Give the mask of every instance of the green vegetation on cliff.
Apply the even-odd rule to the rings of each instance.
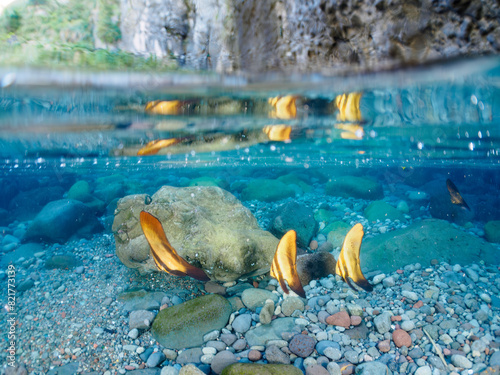
[[[4,11],[0,18],[0,66],[66,68],[86,68],[96,70],[173,70],[176,65],[172,60],[138,56],[118,49],[117,44],[121,38],[119,23],[119,4],[117,0],[93,0],[86,2],[75,0],[26,0],[15,2]],[[95,48],[100,45],[106,48]]]

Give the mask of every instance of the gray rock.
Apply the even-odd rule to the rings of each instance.
[[[22,281],[17,285],[16,290],[20,292],[22,292],[26,291],[30,289],[34,286],[34,281],[30,278],[26,278],[26,279]]]
[[[241,314],[236,317],[232,323],[232,326],[235,332],[242,333],[243,333],[247,332],[250,328],[252,320],[252,318],[250,314]]]
[[[260,313],[259,314],[259,322],[262,324],[269,324],[271,323],[273,314],[274,314],[275,306],[274,302],[271,300],[266,300],[266,301]]]
[[[90,238],[90,236],[103,230],[103,227],[97,219],[92,209],[79,201],[64,199],[51,202],[46,205],[35,218],[29,226],[22,241],[29,241],[31,240],[63,243],[73,237],[78,238]]]
[[[200,363],[203,353],[201,348],[197,347],[198,348],[193,348],[184,350],[179,353],[176,359],[176,362],[182,365],[190,363]]]
[[[155,314],[153,312],[145,310],[137,310],[131,312],[129,316],[129,329],[131,330],[135,328],[140,329],[148,329],[155,318]]]
[[[383,333],[389,332],[391,325],[391,314],[387,312],[377,315],[374,319],[374,324],[377,330],[380,334],[385,334]]]
[[[295,310],[304,311],[304,304],[302,300],[300,298],[291,296],[293,297],[291,297],[285,298],[281,305],[282,313],[286,316],[290,316]]]
[[[166,356],[161,352],[153,352],[149,357],[146,363],[146,366],[150,368],[156,367],[162,363],[166,358]]]
[[[232,347],[237,351],[241,351],[245,349],[247,345],[247,341],[244,339],[238,339],[233,343]]]
[[[217,353],[212,360],[211,367],[212,371],[216,373],[216,374],[220,374],[224,368],[234,363],[238,362],[238,361],[235,355],[230,351],[226,351],[228,350]]]
[[[497,350],[491,355],[489,365],[492,366],[500,366],[500,351]]]
[[[278,301],[278,295],[267,290],[256,288],[251,288],[249,289],[245,289],[242,294],[241,298],[244,305],[251,310],[255,312],[256,308],[264,306],[266,300],[269,299],[273,300],[276,304]]]
[[[391,373],[388,367],[384,364],[380,362],[374,361],[370,362],[366,362],[361,364],[356,367],[355,374],[358,375],[384,375],[389,374]]]
[[[451,363],[456,367],[463,368],[467,369],[472,368],[472,362],[464,356],[462,355],[457,354],[453,354],[451,357]]]
[[[123,307],[125,311],[132,311],[140,309],[145,310],[159,310],[162,299],[167,295],[163,292],[148,292],[143,289],[137,291],[121,293],[118,297],[118,301],[125,302]]]
[[[271,345],[266,348],[265,353],[268,363],[277,364],[290,364],[290,357],[276,346],[275,345]]]
[[[259,345],[265,345],[267,341],[272,340],[281,340],[282,338],[281,334],[284,332],[290,332],[294,330],[295,324],[295,318],[280,318],[272,321],[270,325],[262,325],[253,329],[249,330],[245,335],[246,340],[250,346]]]
[[[278,241],[273,235],[261,229],[250,211],[245,207],[231,194],[217,187],[203,186],[180,188],[164,186],[152,196],[153,204],[145,205],[145,195],[128,196],[119,200],[113,227],[116,243],[116,252],[120,260],[128,267],[147,271],[157,269],[150,254],[150,248],[143,234],[139,221],[140,210],[146,210],[161,221],[167,237],[180,256],[205,270],[211,279],[223,281],[235,280],[242,275],[252,273],[256,274],[268,272]]]
[[[231,304],[223,297],[216,294],[212,294],[199,297],[178,305],[166,308],[160,311],[153,323],[151,331],[156,340],[162,345],[167,348],[174,349],[180,349],[198,346],[203,344],[203,336],[207,333],[211,331],[220,329],[226,325],[229,319],[231,312]]]

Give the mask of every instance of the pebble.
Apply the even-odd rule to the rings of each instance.
[[[252,320],[252,318],[250,314],[241,314],[236,317],[232,323],[232,327],[234,331],[239,333],[243,333],[247,332],[250,328]],[[274,312],[274,307],[273,310]]]
[[[302,334],[298,334],[293,337],[289,344],[289,348],[291,352],[300,357],[305,358],[309,356],[313,351],[315,346],[315,342],[313,338],[307,335]]]
[[[392,337],[394,343],[397,347],[401,347],[403,346],[407,347],[407,348],[411,346],[412,342],[410,335],[405,331],[401,329],[397,329],[393,332]]]
[[[338,326],[346,328],[350,327],[351,320],[348,313],[345,311],[341,311],[339,312],[334,314],[326,318],[326,323],[330,325]]]
[[[464,356],[459,354],[453,354],[451,357],[451,362],[455,367],[468,369],[472,368],[472,362]]]
[[[216,374],[220,374],[224,368],[228,366],[233,363],[237,363],[237,359],[236,356],[230,351],[226,350],[220,352],[216,354],[212,360],[211,367],[212,371],[216,373]]]
[[[262,358],[262,355],[260,351],[256,350],[250,350],[248,354],[248,359],[253,362],[258,361]]]

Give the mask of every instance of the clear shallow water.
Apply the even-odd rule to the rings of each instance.
[[[347,77],[297,76],[222,77],[210,75],[140,75],[0,70],[0,191],[1,263],[15,262],[18,272],[17,287],[30,280],[40,282],[21,292],[18,304],[24,315],[31,314],[28,297],[38,300],[40,312],[54,303],[63,306],[80,303],[84,307],[80,315],[56,309],[54,316],[72,317],[53,330],[55,338],[42,344],[46,352],[81,345],[68,338],[77,324],[118,333],[103,344],[99,335],[92,339],[102,348],[135,343],[120,326],[128,326],[128,315],[121,313],[122,304],[113,302],[100,320],[95,315],[105,295],[115,301],[125,289],[165,290],[186,300],[203,292],[203,284],[164,275],[145,276],[124,267],[116,257],[111,231],[118,199],[131,194],[153,194],[163,186],[217,185],[235,195],[255,215],[261,228],[269,230],[276,210],[293,201],[314,211],[319,226],[312,238],[321,245],[329,235],[322,228],[335,220],[351,226],[362,221],[367,241],[433,217],[454,223],[452,227],[469,237],[456,245],[457,253],[475,250],[471,238],[485,242],[486,223],[500,219],[498,189],[500,185],[500,58],[487,58],[385,73]],[[66,240],[35,241],[45,253],[37,260],[17,251],[30,240],[23,239],[29,226],[46,204],[65,197],[78,180],[89,183],[91,199],[86,196],[101,226],[90,242],[81,233]],[[37,357],[35,344],[26,345],[31,326],[39,342],[54,319],[52,315],[39,324],[31,321],[20,329],[18,358],[34,373],[45,373],[50,368],[76,360],[81,362],[80,372],[116,370],[139,359],[127,354],[116,358],[107,354],[100,364],[89,364],[94,352],[84,350],[68,357],[57,355]],[[472,268],[484,278],[466,286],[493,296],[489,325],[481,328],[493,335],[499,320],[491,316],[498,312],[498,260],[483,262],[481,255],[465,258],[463,266],[484,262],[486,269]],[[377,198],[342,196],[329,193],[328,182],[342,176],[368,177],[380,184],[383,194]],[[449,284],[451,268],[438,265],[449,258],[430,247],[437,264],[435,271],[406,269],[396,288],[407,281],[423,296],[418,284],[434,285],[427,275]],[[293,194],[269,201],[244,192],[252,181],[282,178]],[[84,263],[85,274],[82,285],[74,271],[44,269],[52,255],[71,254]],[[376,199],[398,208],[404,219],[369,219],[366,209]],[[445,180],[453,180],[471,210],[451,205]],[[405,300],[381,288],[367,298],[373,307],[387,308],[385,300]],[[473,318],[484,301],[478,297],[475,305],[461,306],[460,321]],[[174,140],[154,154],[145,147],[154,140]],[[147,330],[138,340],[141,347],[152,347],[156,343]],[[67,297],[54,294],[54,278],[68,288]],[[454,312],[460,311],[444,292],[439,301]],[[371,283],[381,268],[373,265],[365,270]],[[489,356],[482,353],[475,362],[489,364]],[[318,214],[320,208],[330,212],[330,219]],[[498,348],[498,339],[489,339],[492,349]],[[395,303],[404,312],[412,306]],[[441,342],[450,350],[462,348]],[[491,241],[492,248],[498,250],[498,244]],[[348,293],[341,297],[351,301]],[[8,278],[5,270],[0,278]],[[82,336],[79,341],[91,342]]]

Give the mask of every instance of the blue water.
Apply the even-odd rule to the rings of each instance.
[[[198,75],[56,72],[10,69],[0,69],[0,255],[3,272],[0,277],[6,280],[8,263],[21,268],[17,285],[30,278],[41,262],[19,258],[28,253],[17,251],[27,243],[37,243],[50,254],[101,239],[108,246],[99,255],[113,257],[113,219],[120,198],[136,194],[154,195],[163,185],[179,187],[214,185],[230,192],[255,215],[261,228],[269,230],[276,210],[290,202],[296,202],[313,210],[327,209],[336,218],[352,226],[357,221],[364,222],[366,238],[371,238],[429,218],[445,220],[462,232],[498,249],[500,245],[487,232],[486,223],[500,220],[500,58],[491,57],[374,74],[328,77],[319,75],[295,76],[272,75],[223,77],[209,74]],[[90,193],[80,201],[88,207],[96,224],[90,229],[66,227],[64,212],[57,219],[57,227],[45,228],[47,234],[28,238],[29,228],[48,204],[67,198],[71,188],[81,181],[88,183]],[[377,198],[353,197],[328,193],[328,183],[343,176],[368,178],[380,185],[382,194]],[[252,181],[262,179],[273,180],[288,181],[284,186],[293,194],[271,199],[248,199],[245,190]],[[404,220],[367,220],[365,208],[374,200],[382,200],[406,215]],[[115,258],[109,261],[129,282],[124,289],[143,285],[139,274],[126,268]],[[453,202],[445,186],[448,179],[455,184],[468,207]],[[154,140],[176,140],[154,154],[142,150]],[[321,231],[328,222],[317,218],[318,227],[311,238],[321,245],[327,237]],[[176,108],[155,113],[147,106],[156,100]],[[481,264],[498,272],[499,258]],[[30,370],[47,371],[48,367],[34,360]],[[368,270],[369,280],[377,274],[376,268]],[[303,250],[312,251],[314,246],[311,241]],[[155,288],[159,279],[146,281]],[[36,293],[36,285],[28,288],[28,293]],[[95,365],[84,369],[106,370]],[[438,256],[435,264],[447,260]]]

